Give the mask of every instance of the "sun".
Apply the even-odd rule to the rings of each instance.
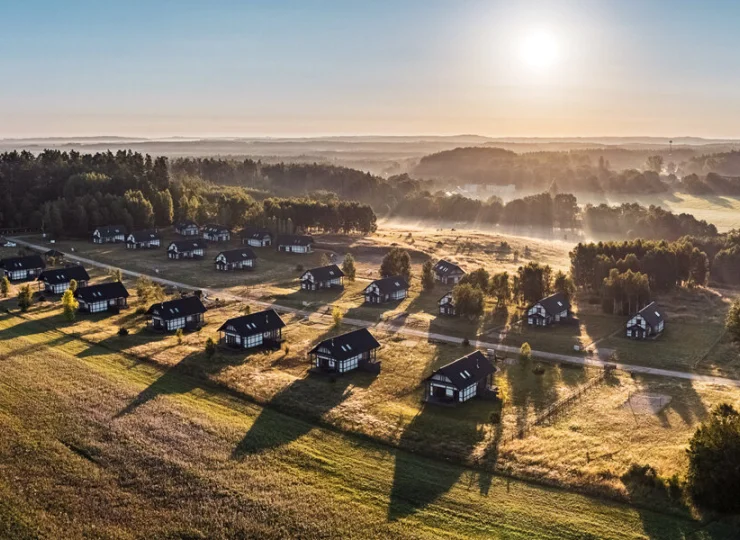
[[[545,29],[532,29],[522,37],[519,50],[520,58],[524,65],[535,71],[543,71],[553,67],[558,62],[559,56],[559,45],[557,37],[551,32]]]

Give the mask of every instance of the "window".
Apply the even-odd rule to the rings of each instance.
[[[477,394],[477,385],[474,383],[463,390],[460,394],[459,400],[462,402],[467,400],[473,397]]]
[[[247,337],[245,341],[245,347],[249,348],[259,346],[263,344],[263,338],[262,334],[252,335]]]
[[[178,318],[174,318],[167,322],[167,328],[170,330],[174,330],[180,328],[184,328],[185,326],[185,319],[184,317],[180,317]]]
[[[359,361],[362,355],[357,355],[347,359],[340,363],[339,371],[344,372],[352,370],[358,368]]]

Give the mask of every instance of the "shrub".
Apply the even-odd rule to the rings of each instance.
[[[2,279],[0,281],[0,295],[3,297],[7,297],[9,294],[11,285],[9,280],[7,276],[3,275]]]
[[[536,375],[540,375],[544,374],[545,370],[545,367],[540,363],[536,364],[532,370],[532,372]]]
[[[26,312],[32,304],[32,294],[31,290],[30,285],[25,285],[20,288],[18,295],[18,306],[22,312]]]
[[[531,349],[530,345],[526,342],[522,344],[520,348],[519,355],[520,360],[529,360],[531,357]]]
[[[343,313],[340,308],[336,307],[335,306],[332,310],[332,316],[334,324],[334,327],[339,327],[342,322],[343,318]]]
[[[209,337],[206,341],[205,346],[205,352],[207,357],[212,358],[216,351],[216,342],[212,339],[214,338]]]
[[[470,342],[468,338],[464,338],[462,341],[462,346],[467,347],[471,346],[470,345]]]
[[[284,350],[286,355],[288,355],[290,352],[290,348],[289,344],[286,343],[284,346]]]
[[[76,312],[79,306],[78,302],[74,296],[73,290],[70,288],[65,291],[62,298],[63,312],[65,317],[69,322],[73,322],[75,319]]]
[[[118,335],[122,337],[125,337],[129,335],[129,331],[128,329],[124,327],[120,327],[118,331]]]
[[[183,338],[183,330],[182,328],[178,328],[176,331],[176,336],[178,345],[181,344],[182,344]]]
[[[501,414],[499,411],[495,411],[490,414],[489,420],[491,424],[499,424],[501,421]]]

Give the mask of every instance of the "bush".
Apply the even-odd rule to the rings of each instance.
[[[532,372],[536,375],[541,375],[545,373],[545,368],[542,364],[538,363],[532,370]]]
[[[216,351],[216,342],[212,339],[214,338],[209,337],[206,341],[205,346],[205,352],[207,357],[212,358]]]
[[[470,345],[470,342],[468,338],[464,338],[462,341],[462,346],[467,347],[471,346]]]
[[[332,316],[335,328],[340,326],[342,322],[344,314],[343,313],[340,308],[336,307],[335,306],[332,310]]]
[[[176,336],[178,345],[181,344],[182,344],[183,338],[183,330],[182,328],[178,328],[176,331]]]
[[[495,411],[490,414],[489,420],[491,424],[499,424],[501,421],[501,413],[497,411]]]
[[[531,357],[531,349],[530,345],[526,342],[521,345],[519,353],[519,358],[524,361],[530,359]]]
[[[286,343],[284,346],[284,350],[286,355],[288,355],[290,352],[290,348],[289,344]]]
[[[118,331],[118,335],[122,337],[128,336],[129,335],[129,331],[128,329],[124,327],[120,327]]]

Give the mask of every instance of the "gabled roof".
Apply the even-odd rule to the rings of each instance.
[[[363,328],[342,335],[327,339],[322,341],[309,351],[309,353],[315,353],[321,348],[326,348],[329,352],[330,356],[337,360],[344,360],[354,356],[380,347],[378,342],[367,329]]]
[[[111,226],[106,226],[96,227],[95,231],[99,232],[101,237],[108,237],[120,235],[125,235],[125,227],[121,225],[109,225]]]
[[[207,249],[207,244],[205,240],[201,238],[192,238],[194,239],[180,240],[174,241],[169,244],[168,250],[174,245],[177,249],[178,252],[185,252],[192,251],[196,249]]]
[[[251,248],[245,246],[245,247],[238,249],[228,250],[220,252],[217,257],[223,255],[227,263],[231,263],[238,262],[246,260],[253,260],[257,258],[254,252]]]
[[[373,285],[377,286],[381,294],[390,294],[397,291],[409,289],[409,285],[405,278],[401,276],[391,276],[374,281],[366,287],[365,291]]]
[[[203,232],[206,233],[218,234],[225,233],[231,233],[228,227],[218,224],[206,224],[203,228]]]
[[[191,315],[204,313],[208,310],[202,303],[200,299],[196,296],[186,296],[181,298],[160,303],[155,304],[150,307],[147,312],[148,315],[156,315],[164,320],[170,320]]]
[[[130,295],[127,290],[121,282],[110,282],[90,286],[77,289],[74,293],[75,298],[81,299],[87,303],[91,303],[120,298],[126,298]]]
[[[637,313],[641,315],[650,326],[655,328],[662,322],[665,320],[664,314],[660,309],[654,301],[650,303]]]
[[[276,243],[279,245],[292,245],[307,246],[314,243],[313,237],[305,235],[279,235]]]
[[[228,330],[236,332],[239,336],[244,336],[276,330],[286,326],[275,310],[269,308],[268,310],[229,319],[217,330],[222,331]]]
[[[63,257],[64,253],[54,249],[49,249],[51,250],[48,250],[43,254],[47,257]]]
[[[45,268],[45,264],[42,258],[37,254],[27,256],[7,258],[0,260],[0,267],[8,271],[13,271],[30,269],[41,268]]]
[[[434,372],[427,380],[429,380],[435,375],[442,375],[449,379],[452,385],[461,390],[481,380],[496,371],[495,367],[489,359],[480,351],[476,351],[443,366]]]
[[[465,274],[465,271],[458,265],[448,261],[441,259],[434,265],[433,270],[435,273],[443,275],[454,274]]]
[[[311,273],[316,281],[327,281],[342,277],[345,275],[341,269],[336,264],[332,264],[307,270],[301,277],[302,281],[307,273]]]
[[[191,220],[183,220],[176,223],[175,226],[176,229],[181,229],[191,227],[198,227],[198,225],[195,221]]]
[[[451,299],[452,301],[453,293],[452,291],[449,291],[441,297],[440,298],[438,301],[439,302],[448,297],[450,297],[450,301]]]
[[[132,236],[134,242],[145,242],[160,239],[159,233],[153,229],[148,230],[142,230],[133,232],[128,235],[127,240]]]
[[[84,267],[80,265],[69,266],[69,267],[46,270],[39,274],[38,281],[45,281],[52,285],[66,283],[73,279],[77,281],[89,281],[90,277]]]
[[[538,301],[537,304],[540,304],[545,310],[549,314],[553,315],[561,312],[566,309],[570,310],[571,306],[564,293],[559,292],[551,295]]]
[[[241,237],[247,239],[256,239],[261,240],[267,236],[272,238],[272,234],[268,228],[248,226],[243,229],[241,233]]]

